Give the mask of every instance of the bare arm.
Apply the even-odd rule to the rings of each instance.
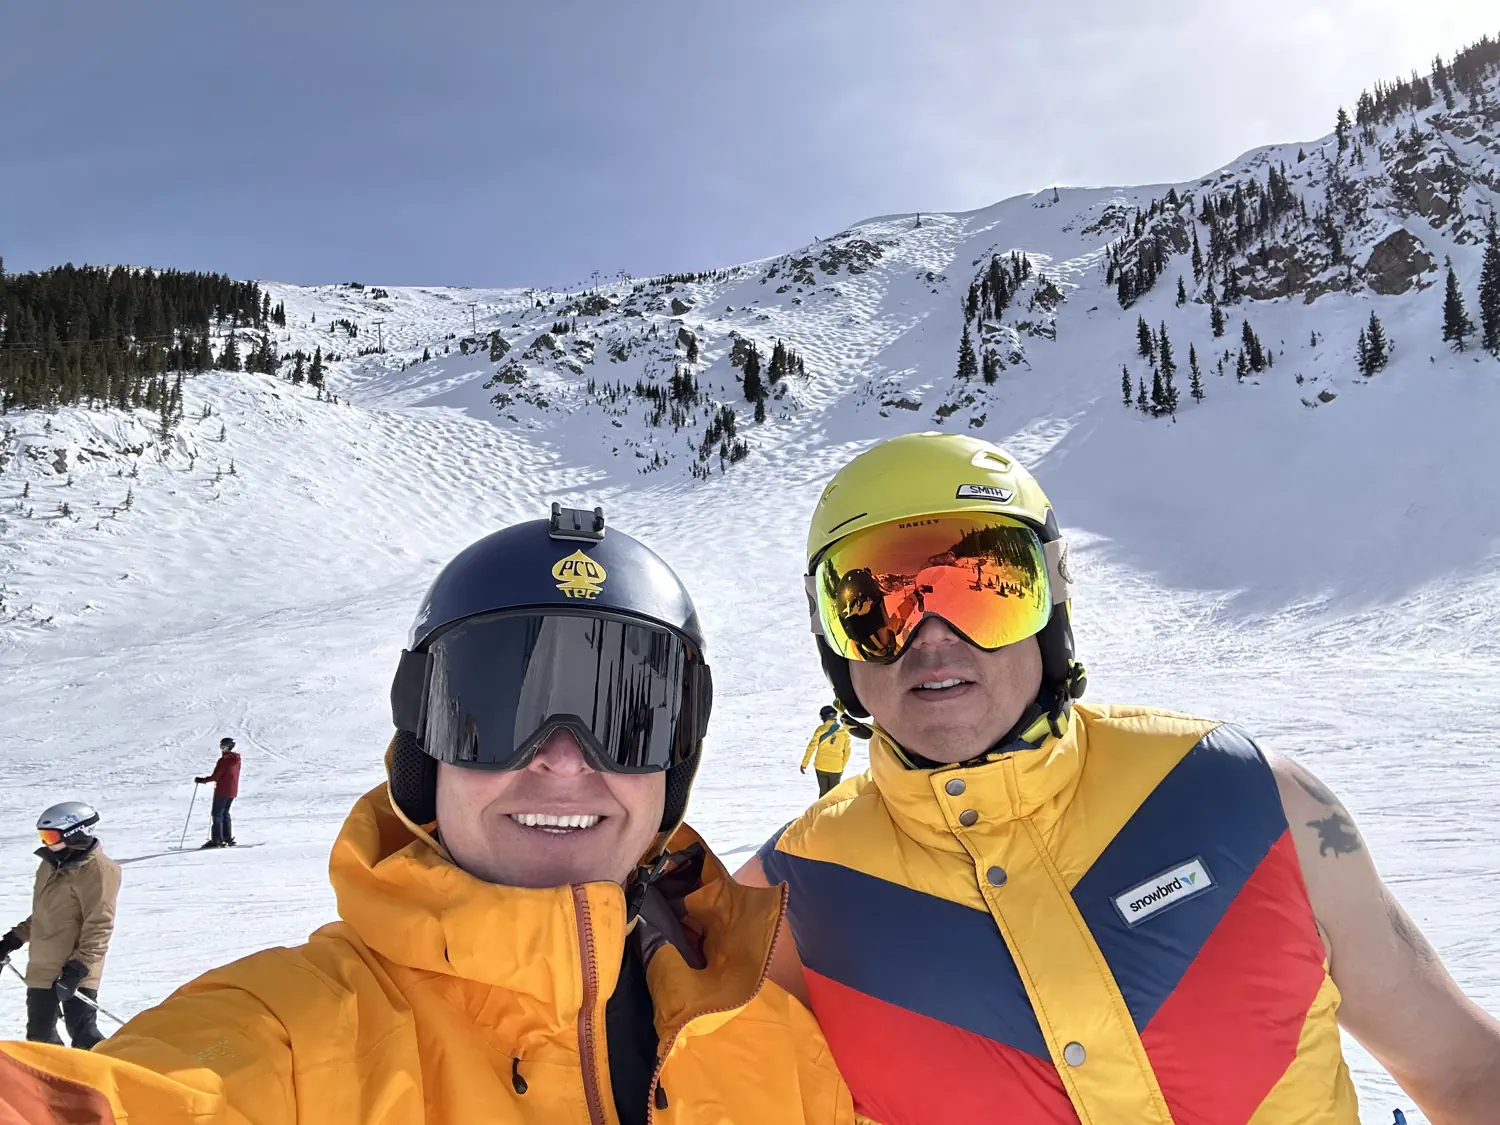
[[[783,918],[778,931],[774,950],[768,973],[771,980],[807,1006],[809,1002],[802,967],[787,919]],[[732,876],[736,881],[747,886],[766,887],[770,886],[758,856],[753,856]]]
[[[1436,952],[1381,880],[1357,827],[1337,796],[1305,768],[1285,758],[1273,757],[1272,764],[1318,925],[1329,949],[1331,974],[1343,997],[1339,1022],[1376,1057],[1436,1125],[1477,1125],[1493,1121],[1500,1098],[1500,1023],[1465,996],[1446,971]]]

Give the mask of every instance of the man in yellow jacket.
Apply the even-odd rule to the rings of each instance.
[[[809,764],[813,763],[819,788],[819,797],[823,796],[840,782],[850,756],[850,734],[839,721],[836,709],[831,706],[824,706],[820,713],[821,723],[810,740],[800,766],[800,772],[805,773]]]
[[[1347,809],[1305,768],[1262,752],[1245,733],[1219,723],[1141,707],[1085,706],[1069,615],[1070,573],[1056,517],[1035,478],[1000,448],[965,436],[916,433],[877,445],[842,469],[822,494],[809,531],[807,584],[823,667],[846,711],[874,718],[870,769],[776,835],[740,874],[754,885],[790,884],[789,941],[780,945],[773,977],[809,999],[863,1115],[887,1125],[1004,1119],[1043,1124],[1358,1125],[1355,1097],[1341,1050],[1341,1025],[1369,1048],[1435,1124],[1493,1123],[1500,1105],[1500,1023],[1462,995],[1423,936],[1383,884]]]
[[[697,836],[681,824],[712,702],[697,614],[679,580],[658,556],[593,513],[554,508],[552,518],[513,526],[469,546],[440,573],[424,600],[391,689],[397,733],[387,753],[388,783],[359,799],[334,846],[330,867],[340,918],[299,947],[267,950],[208,974],[133,1020],[88,1056],[28,1043],[0,1047],[0,1121],[222,1125],[453,1125],[486,1122],[634,1125],[645,1123],[853,1122],[851,1100],[810,1013],[765,976],[784,911],[784,891],[738,887]]]

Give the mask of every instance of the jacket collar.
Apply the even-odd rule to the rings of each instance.
[[[427,826],[414,826],[393,808],[386,785],[363,796],[350,813],[333,850],[329,868],[340,914],[369,948],[396,965],[526,997],[540,1022],[559,1026],[575,1018],[583,1002],[582,926],[587,916],[601,996],[615,989],[628,932],[623,887],[605,882],[537,889],[500,886],[477,879],[455,865]],[[783,890],[739,886],[691,829],[683,827],[671,838],[672,851],[702,848],[702,877],[666,908],[676,921],[648,964],[647,974],[661,1027],[683,1024],[704,1013],[742,1008],[761,987],[784,906]]]
[[[57,852],[44,846],[37,849],[35,854],[45,862],[51,865],[56,871],[80,865],[94,855],[99,846],[99,840],[92,837],[84,848],[67,848]]]
[[[1059,819],[1076,790],[1087,753],[1087,729],[1076,707],[1061,737],[1049,735],[1039,744],[993,753],[980,762],[926,769],[911,769],[887,734],[875,729],[870,742],[871,774],[885,804],[899,827],[921,845],[959,853],[965,850],[956,835],[963,812],[971,810],[979,814],[978,822],[967,830],[982,831],[985,826],[1007,825],[1022,818],[1033,820],[1045,832]],[[949,793],[950,783],[962,782],[958,793]]]

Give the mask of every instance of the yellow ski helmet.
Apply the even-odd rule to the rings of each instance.
[[[825,487],[813,515],[807,541],[807,575],[813,631],[820,634],[812,581],[822,555],[840,539],[866,528],[916,517],[982,512],[1007,516],[1033,528],[1045,550],[1054,603],[1052,616],[1037,636],[1043,662],[1043,683],[1036,705],[1018,725],[1018,731],[1031,727],[1042,714],[1052,717],[1052,726],[1087,686],[1084,669],[1074,658],[1069,599],[1071,581],[1064,542],[1050,502],[1033,475],[1004,450],[990,442],[963,435],[929,432],[904,435],[879,443],[844,466]],[[870,714],[857,699],[846,662],[819,635],[818,644],[824,670],[845,710],[859,719]]]

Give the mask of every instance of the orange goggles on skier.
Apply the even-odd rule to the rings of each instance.
[[[54,846],[63,842],[64,836],[62,830],[42,828],[37,830],[42,843],[48,846]]]
[[[816,629],[832,649],[844,659],[885,664],[899,659],[924,620],[939,617],[971,644],[985,650],[995,650],[1039,633],[1051,617],[1053,601],[1046,550],[1032,527],[1009,517],[984,512],[915,518],[882,524],[850,534],[827,550],[808,579]]]

